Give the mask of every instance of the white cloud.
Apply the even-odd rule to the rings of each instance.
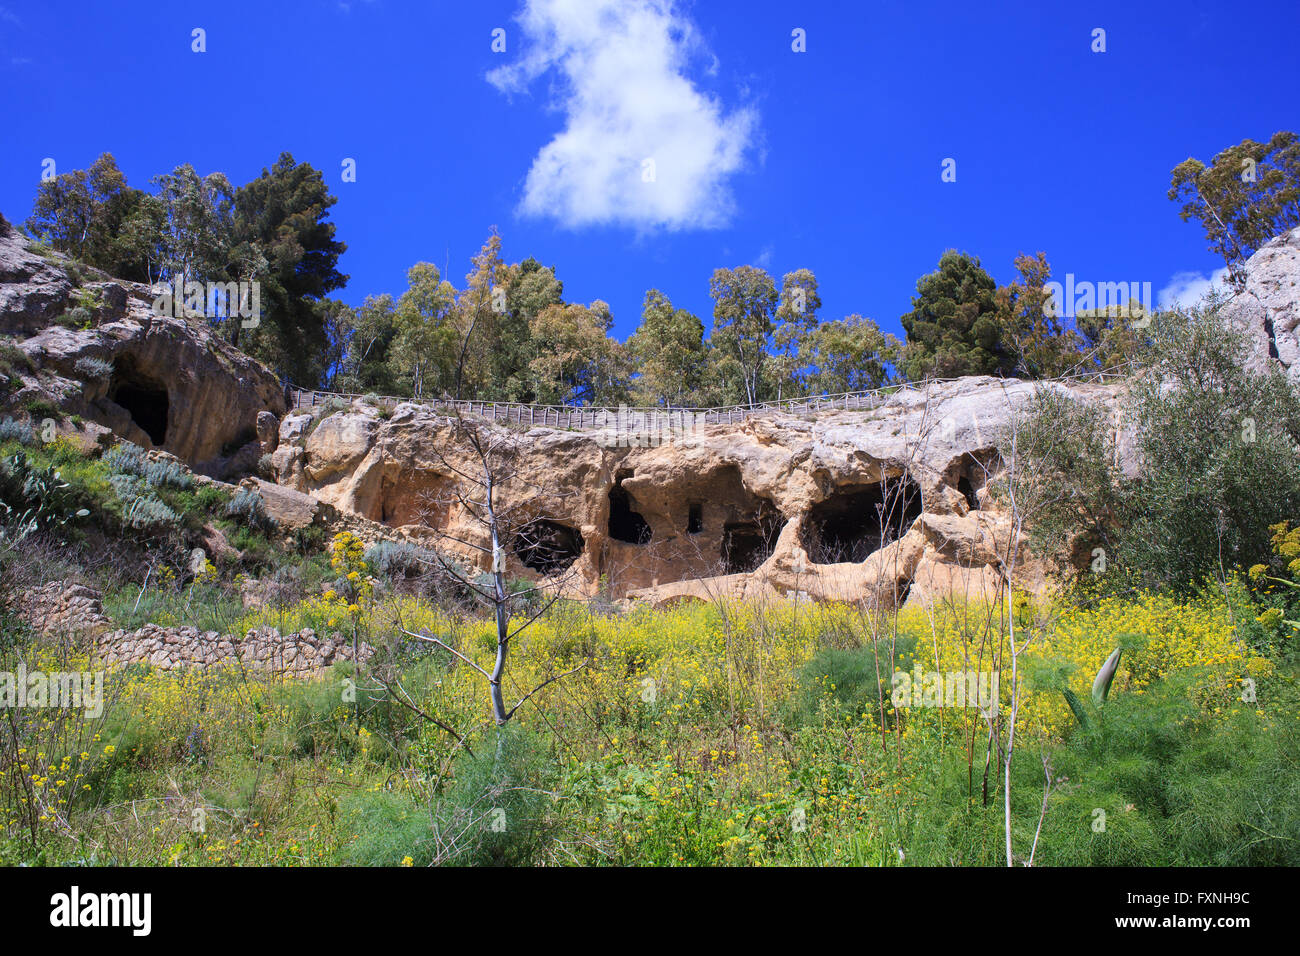
[[[749,107],[726,112],[719,100],[697,89],[686,73],[693,58],[709,59],[689,21],[675,10],[670,0],[526,0],[518,19],[526,40],[521,61],[488,72],[487,79],[502,92],[516,93],[550,70],[559,78],[550,88],[551,104],[565,114],[565,127],[537,154],[527,175],[521,209],[524,214],[554,218],[568,228],[602,224],[632,225],[640,229],[712,228],[725,225],[735,209],[728,178],[739,170],[757,132],[757,113]]]
[[[1227,289],[1227,281],[1228,269],[1224,266],[1207,276],[1197,272],[1180,272],[1171,277],[1167,285],[1160,289],[1157,295],[1157,308],[1162,310],[1194,306],[1212,290],[1223,291]]]

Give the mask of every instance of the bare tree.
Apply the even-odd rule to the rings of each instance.
[[[562,526],[536,506],[537,501],[555,500],[559,496],[522,479],[516,469],[521,439],[509,430],[469,418],[458,408],[446,421],[454,438],[453,447],[460,447],[473,464],[472,470],[441,448],[433,452],[454,480],[438,502],[448,516],[459,511],[479,533],[471,537],[458,536],[445,528],[433,528],[434,537],[445,547],[432,550],[430,560],[491,613],[495,622],[497,641],[493,666],[488,670],[435,634],[412,631],[399,624],[406,636],[437,646],[482,676],[488,685],[493,718],[498,726],[504,726],[524,703],[549,684],[583,669],[590,661],[551,676],[523,694],[512,706],[507,706],[504,683],[511,642],[566,594],[572,593],[576,576],[559,536]],[[506,579],[510,551],[524,556],[541,575],[539,582],[522,589],[511,590]],[[443,550],[478,552],[489,568],[486,575],[475,575],[449,559]],[[507,483],[515,486],[514,504],[504,504],[498,495]],[[512,627],[515,608],[527,607],[525,619]]]

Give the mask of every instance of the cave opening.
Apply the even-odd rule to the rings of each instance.
[[[957,485],[957,489],[965,498],[971,510],[979,510],[980,506],[978,498],[969,477],[963,474],[958,480]]]
[[[810,558],[815,564],[857,563],[904,534],[921,512],[922,504],[919,486],[910,478],[895,478],[865,486],[851,486],[838,489],[829,497],[811,508],[804,523],[803,544]]]
[[[146,433],[154,446],[164,446],[167,435],[169,408],[169,398],[167,390],[163,384],[140,373],[129,364],[119,363],[115,366],[109,389],[108,398],[127,412],[134,423]]]
[[[519,529],[513,537],[512,549],[526,567],[543,574],[567,570],[583,552],[584,539],[578,530],[562,523],[546,519],[535,519]]]
[[[652,528],[639,512],[633,510],[631,497],[623,486],[621,477],[609,491],[609,533],[611,538],[625,543],[638,544],[648,543],[652,537]]]
[[[963,455],[948,473],[949,482],[955,474],[955,488],[962,494],[971,510],[981,510],[979,494],[1000,471],[1002,466],[1002,460],[996,449],[988,449],[976,452],[969,452]]]
[[[688,506],[688,517],[686,530],[688,534],[700,534],[703,530],[703,524],[702,503],[698,502],[691,502]]]
[[[722,556],[726,574],[753,572],[771,556],[785,522],[784,516],[766,500],[761,500],[754,516],[726,522],[723,527]]]

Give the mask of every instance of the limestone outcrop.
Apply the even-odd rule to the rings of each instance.
[[[147,286],[121,281],[83,281],[75,290],[66,263],[54,254],[38,255],[27,238],[9,228],[0,232],[0,333],[22,336],[16,343],[33,365],[31,371],[19,371],[20,385],[6,396],[5,405],[18,410],[38,399],[85,420],[84,429],[101,435],[106,431],[148,449],[161,447],[198,471],[220,477],[250,470],[267,450],[259,439],[259,413],[271,413],[260,422],[263,433],[274,430],[272,419],[286,409],[283,390],[272,372],[231,346],[203,322],[158,315],[152,311],[153,293]],[[78,322],[63,324],[54,321],[66,312],[80,309]]]
[[[992,592],[1002,579],[1011,523],[991,492],[1003,470],[998,444],[1017,409],[1039,388],[1065,389],[1081,400],[1113,405],[1114,387],[970,378],[898,391],[873,410],[804,415],[762,414],[737,424],[653,429],[654,445],[635,433],[568,432],[548,428],[516,429],[483,425],[502,456],[496,504],[509,515],[508,572],[519,577],[563,579],[577,591],[663,602],[725,595],[755,597],[803,594],[815,599],[895,603],[958,590],[973,595]],[[452,419],[414,403],[399,404],[388,418],[362,401],[313,423],[303,415],[283,419],[274,460],[278,481],[337,508],[454,552],[477,567],[488,567],[484,531],[456,495],[482,467]],[[1028,580],[1041,572],[1027,564],[1021,579]]]
[[[63,312],[73,287],[71,280],[54,255],[47,257],[38,254],[12,227],[0,219],[0,333],[16,335],[31,334],[47,326]]]
[[[1230,293],[1223,307],[1223,313],[1248,334],[1257,366],[1277,362],[1284,368],[1293,383],[1300,382],[1300,226],[1264,244],[1244,264],[1245,289]]]

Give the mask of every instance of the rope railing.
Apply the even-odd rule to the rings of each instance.
[[[314,408],[337,399],[348,405],[359,399],[371,399],[377,406],[393,408],[405,402],[434,409],[473,415],[499,422],[566,429],[605,428],[613,416],[653,416],[670,428],[674,422],[697,424],[734,423],[754,415],[777,413],[796,414],[851,410],[872,410],[897,395],[959,380],[963,377],[930,379],[887,386],[875,389],[816,396],[804,396],[756,403],[706,407],[694,406],[576,406],[519,403],[484,400],[428,399],[301,388],[292,384],[285,386],[290,410]],[[1104,383],[1124,376],[1123,366],[1038,381],[1044,382]],[[1005,379],[1008,383],[1032,380]]]

